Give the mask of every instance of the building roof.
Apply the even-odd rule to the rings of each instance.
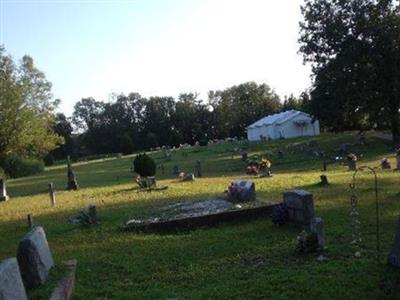
[[[263,118],[248,126],[247,129],[271,125],[273,124],[278,125],[282,124],[296,116],[301,115],[305,116],[303,117],[311,118],[311,116],[303,112],[294,110],[289,110],[291,111],[287,111],[271,115],[269,115]]]

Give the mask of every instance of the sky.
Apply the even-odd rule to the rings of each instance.
[[[65,1],[53,0],[0,0],[0,42],[16,61],[26,54],[32,56],[36,66],[45,73],[48,80],[53,83],[53,96],[62,100],[59,110],[68,116],[72,114],[74,104],[82,98],[91,97],[101,101],[109,101],[112,94],[137,92],[144,96],[176,96],[185,92],[196,92],[206,101],[208,91],[222,89],[248,81],[268,84],[281,98],[292,93],[296,96],[311,86],[310,67],[303,64],[302,57],[298,52],[299,22],[301,18],[300,9],[301,0],[148,0]]]

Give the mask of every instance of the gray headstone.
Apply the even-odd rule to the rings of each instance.
[[[20,241],[17,252],[17,258],[23,280],[27,289],[29,289],[45,283],[50,269],[55,265],[48,244],[45,233],[42,227],[35,227]]]
[[[397,155],[396,158],[397,164],[396,168],[399,169],[400,169],[400,155]]]
[[[243,201],[252,201],[256,200],[255,184],[251,181],[241,180],[237,180],[233,182],[236,185],[240,188],[240,192],[237,198],[239,198],[236,200]]]
[[[75,174],[73,171],[71,162],[70,157],[68,154],[67,159],[67,179],[68,177],[67,188],[69,190],[78,190],[79,187],[77,181]]]
[[[294,222],[300,225],[308,227],[311,225],[311,220],[314,216],[314,210],[313,195],[307,191],[301,190],[293,190],[288,192],[283,193],[284,203],[288,210],[289,220]]]
[[[202,177],[202,168],[200,160],[198,160],[197,159],[195,168],[196,170],[196,175],[198,178]]]
[[[16,258],[10,258],[5,260],[0,263],[0,300],[26,300],[28,299],[26,294],[25,287],[24,287]]]
[[[388,263],[396,267],[400,268],[400,217],[399,217],[396,229],[395,239],[393,247],[388,257]]]
[[[5,179],[2,177],[0,177],[0,201],[5,201],[9,200],[9,196],[7,195]]]
[[[312,219],[311,224],[311,232],[315,233],[317,235],[318,241],[318,245],[320,250],[323,250],[325,247],[325,238],[324,223],[323,219],[319,217],[316,217]]]

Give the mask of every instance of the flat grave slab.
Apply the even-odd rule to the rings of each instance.
[[[161,217],[152,217],[145,219],[133,219],[127,222],[123,228],[125,231],[140,232],[163,232],[185,230],[193,229],[204,226],[213,226],[222,223],[254,219],[258,217],[269,217],[273,208],[276,204],[272,203],[258,203],[249,207],[243,208],[223,199],[210,199],[210,200],[191,202],[181,202],[174,204],[168,205],[160,209],[161,213]]]

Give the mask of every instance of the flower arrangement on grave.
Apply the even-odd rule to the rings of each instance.
[[[317,251],[318,249],[318,238],[316,234],[315,233],[311,233],[304,230],[299,234],[297,238],[298,244],[296,248],[296,252],[300,254],[304,254],[313,253]]]
[[[285,224],[288,223],[289,219],[289,216],[287,208],[285,204],[284,203],[280,203],[273,208],[271,215],[273,224],[276,226],[280,226]]]
[[[250,161],[247,166],[246,169],[246,174],[251,175],[258,175],[259,173],[259,163],[256,161]]]
[[[231,183],[228,187],[228,188],[225,192],[225,194],[229,197],[227,198],[235,199],[239,198],[240,194],[242,190],[240,187],[240,186],[233,182],[231,182]]]
[[[261,159],[260,165],[260,169],[270,169],[271,165],[271,162],[269,160],[262,158],[264,159]]]

